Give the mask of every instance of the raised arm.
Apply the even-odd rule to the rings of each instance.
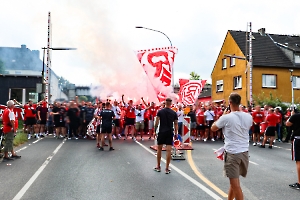
[[[122,101],[124,105],[126,104],[124,100],[124,94],[122,94]]]
[[[147,103],[145,101],[142,96],[141,99],[146,107],[148,107]]]

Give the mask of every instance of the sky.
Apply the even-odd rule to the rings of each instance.
[[[62,76],[76,85],[102,85],[108,94],[114,92],[117,87],[132,85],[131,90],[141,90],[146,87],[150,91],[149,82],[137,60],[134,53],[137,50],[170,46],[170,42],[163,34],[145,29],[135,29],[137,25],[161,31],[169,37],[173,45],[179,49],[174,61],[175,84],[179,78],[189,78],[189,73],[194,71],[211,84],[210,76],[228,30],[238,30],[247,31],[247,22],[252,22],[252,28],[254,32],[261,28],[266,28],[267,33],[292,35],[293,34],[300,34],[299,17],[300,0],[275,0],[271,1],[263,0],[242,1],[238,0],[212,0],[208,1],[192,0],[153,0],[149,1],[141,0],[52,0],[16,0],[8,1],[0,0],[0,46],[13,47],[19,47],[25,43],[30,50],[39,50],[47,45],[47,24],[48,12],[51,12],[52,32],[52,47],[73,47],[78,49],[74,51],[53,51],[51,56],[52,68],[58,76]],[[42,60],[42,50],[40,56]]]

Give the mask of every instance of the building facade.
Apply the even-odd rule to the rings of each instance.
[[[292,99],[292,84],[290,80],[293,79],[293,89],[295,102],[300,102],[298,98],[300,94],[300,36],[270,34],[266,33],[264,28],[258,31],[252,34],[252,55],[253,59],[252,76],[252,101],[256,96],[263,95],[271,95],[275,98],[278,98],[287,103],[291,103]],[[234,92],[239,93],[242,97],[242,104],[247,105],[254,102],[250,102],[251,93],[250,86],[249,52],[249,36],[247,32],[239,31],[233,31],[229,30],[227,33],[213,70],[211,74],[212,82],[212,100],[217,101],[228,100],[230,93]]]
[[[26,45],[21,45],[21,48],[13,47],[0,47],[0,59],[4,65],[3,74],[0,74],[0,104],[5,104],[7,100],[11,99],[15,99],[23,104],[31,100],[34,102],[40,101],[44,96],[41,91],[37,91],[42,87],[43,82],[42,71],[45,66],[40,58],[40,52],[37,50],[31,50],[26,47]],[[63,92],[61,87],[59,87],[59,77],[50,69],[50,80],[49,84],[50,92],[50,103],[59,98],[63,99],[68,100],[67,95]]]

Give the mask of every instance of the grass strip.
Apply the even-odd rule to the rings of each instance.
[[[22,132],[18,132],[15,137],[13,143],[13,144],[15,147],[20,145],[28,141],[27,136],[28,135]]]

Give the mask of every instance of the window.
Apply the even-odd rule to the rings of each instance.
[[[300,54],[294,54],[294,60],[296,64],[300,64]]]
[[[242,77],[240,76],[236,76],[238,77],[234,77],[234,89],[241,89],[242,87]]]
[[[227,65],[226,58],[225,58],[223,59],[222,60],[222,69],[226,69],[227,68],[226,63]]]
[[[269,75],[263,74],[262,77],[262,87],[275,88],[276,88],[276,75]]]
[[[216,92],[223,92],[223,80],[218,80],[216,83]]]
[[[300,77],[298,76],[293,76],[293,88],[298,89],[300,89]]]
[[[235,65],[235,59],[236,58],[232,57],[230,59],[230,67],[234,67]]]

